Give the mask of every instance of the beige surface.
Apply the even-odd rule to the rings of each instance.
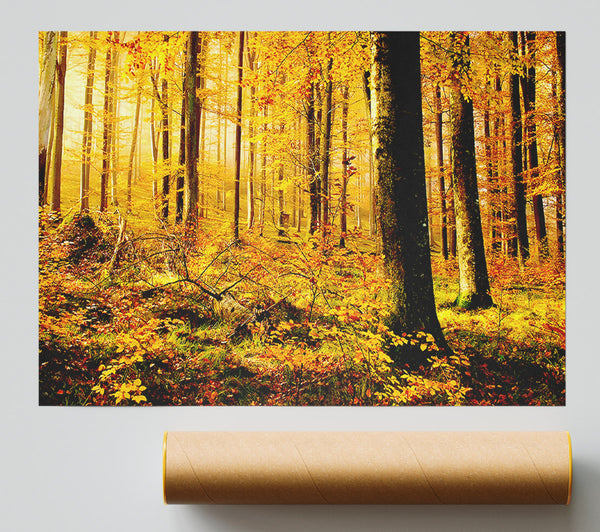
[[[567,432],[170,432],[165,434],[164,459],[165,503],[226,504],[569,504],[571,473],[570,439]]]

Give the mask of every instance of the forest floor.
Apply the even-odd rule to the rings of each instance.
[[[67,217],[57,226],[43,211],[40,215],[39,344],[39,402],[44,405],[563,405],[565,400],[565,263],[532,263],[521,269],[515,261],[499,257],[487,261],[495,306],[487,310],[465,311],[452,306],[458,291],[458,271],[453,261],[433,256],[434,285],[439,319],[453,354],[438,350],[431,336],[416,330],[396,337],[384,324],[389,308],[380,257],[374,253],[374,243],[358,233],[349,235],[347,248],[341,249],[333,238],[246,234],[238,246],[220,232],[231,228],[204,221],[195,239],[177,230],[134,231],[110,217]],[[390,358],[390,346],[410,346],[421,356],[410,364]]]

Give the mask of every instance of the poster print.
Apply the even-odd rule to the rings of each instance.
[[[565,400],[565,33],[561,32],[224,32],[40,32],[39,95],[39,402],[43,405],[563,405]]]

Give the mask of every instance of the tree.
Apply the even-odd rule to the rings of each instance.
[[[234,207],[233,238],[235,243],[239,242],[239,226],[240,204],[241,157],[241,140],[242,118],[243,92],[243,88],[242,84],[243,78],[244,46],[245,36],[243,30],[239,34],[238,63],[238,78],[237,101],[236,130],[235,164],[235,184]]]
[[[558,69],[558,92],[557,96],[558,102],[558,122],[556,130],[556,135],[558,138],[558,146],[557,146],[559,165],[558,180],[563,192],[559,192],[556,197],[556,213],[557,239],[558,251],[560,255],[564,255],[565,250],[564,235],[565,204],[564,197],[564,190],[566,179],[566,158],[565,115],[566,73],[565,66],[566,44],[566,37],[564,31],[558,31],[555,36],[557,55]]]
[[[330,157],[332,118],[333,109],[332,104],[332,95],[333,91],[332,86],[331,72],[333,63],[333,57],[329,57],[325,71],[325,91],[324,114],[321,135],[321,161],[322,203],[321,207],[323,231],[324,235],[329,229],[329,208],[331,192],[329,175]],[[331,36],[328,32],[328,42],[331,43]]]
[[[118,131],[118,96],[119,78],[118,73],[120,53],[119,52],[119,46],[115,46],[113,50],[110,81],[112,96],[111,96],[109,113],[110,117],[110,145],[109,149],[110,157],[111,195],[111,202],[114,208],[118,208],[119,204],[118,200],[117,185],[119,152]],[[120,32],[116,31],[113,35],[114,44],[119,44],[121,38]]]
[[[442,132],[443,120],[443,116],[441,106],[441,92],[440,85],[436,83],[435,94],[435,121],[437,156],[437,162],[439,179],[440,211],[441,232],[442,242],[442,254],[444,259],[448,259],[448,228],[446,198],[446,191],[444,171],[443,144],[443,136]]]
[[[63,140],[64,118],[65,88],[65,81],[67,62],[67,42],[68,32],[62,30],[59,35],[58,44],[58,57],[56,65],[56,83],[55,88],[56,94],[54,100],[54,130],[51,160],[50,165],[50,184],[49,191],[51,194],[51,210],[57,213],[61,212],[61,183]]]
[[[161,83],[161,91],[159,91],[156,77],[152,76],[154,95],[160,106],[162,117],[161,127],[162,137],[162,155],[163,169],[161,195],[161,209],[160,213],[162,221],[167,221],[169,212],[170,174],[169,165],[170,167],[170,143],[169,139],[170,135],[169,106],[169,85],[167,77],[167,66],[165,63],[163,77]],[[166,33],[162,39],[168,44],[169,37]]]
[[[452,170],[454,178],[454,204],[456,224],[459,274],[459,293],[454,303],[458,306],[467,309],[486,308],[493,305],[488,277],[479,204],[475,151],[473,113],[473,101],[466,93],[468,89],[466,82],[469,76],[470,62],[469,37],[467,33],[452,32],[450,36],[452,48],[452,76],[450,118],[451,128]]]
[[[521,32],[523,55],[528,54],[528,63],[525,68],[525,74],[521,79],[521,86],[523,94],[523,104],[525,112],[524,129],[524,143],[526,150],[529,175],[529,180],[534,190],[532,197],[537,242],[540,258],[548,257],[548,244],[543,202],[542,196],[535,191],[539,175],[538,148],[535,113],[536,112],[536,32]]]
[[[248,181],[247,179],[247,226],[249,230],[254,226],[255,220],[255,183],[254,183],[256,151],[256,143],[254,138],[255,132],[254,124],[256,109],[256,86],[254,83],[250,85],[250,101],[249,124],[248,128],[249,142]],[[256,68],[256,49],[250,47],[250,41],[247,44],[247,60],[250,71],[254,72]],[[255,36],[255,43],[257,39]]]
[[[348,85],[342,86],[342,132],[343,138],[342,142],[343,146],[342,163],[342,179],[340,195],[341,211],[340,231],[341,231],[339,246],[345,248],[345,241],[347,230],[347,211],[348,207],[347,194],[348,183],[350,175],[350,161],[348,153],[348,113],[349,107],[348,100],[349,96]]]
[[[197,225],[198,209],[198,184],[197,163],[198,153],[197,149],[198,143],[196,120],[196,109],[197,103],[195,86],[198,44],[198,32],[191,31],[188,35],[185,63],[185,71],[183,95],[185,102],[185,177],[184,220],[189,229],[195,231]]]
[[[396,333],[422,331],[432,334],[439,348],[448,349],[437,316],[434,297],[430,254],[424,159],[420,67],[420,45],[418,32],[398,32],[386,33],[372,32],[371,37],[372,67],[371,71],[373,156],[377,182],[378,220],[385,266],[392,283],[390,293],[392,308],[388,326]]]
[[[515,213],[517,230],[517,240],[519,256],[522,263],[529,259],[529,245],[527,229],[526,206],[526,196],[523,175],[522,134],[522,121],[519,88],[519,75],[515,68],[510,78],[509,94],[511,105],[509,124],[511,144],[510,154],[512,174],[513,202],[513,208]],[[513,49],[513,57],[516,62],[518,50],[518,34],[514,31],[509,33]]]
[[[127,179],[127,211],[131,211],[132,199],[132,185],[134,165],[134,160],[138,136],[140,117],[141,104],[142,86],[141,82],[138,78],[137,83],[136,100],[134,122],[131,145],[130,149]]]
[[[84,128],[82,144],[82,160],[80,190],[80,211],[83,213],[89,211],[89,183],[91,163],[92,132],[93,100],[93,92],[95,68],[96,48],[94,43],[98,32],[90,31],[90,44],[88,58],[84,110]]]
[[[39,94],[39,200],[40,207],[46,203],[47,179],[47,175],[46,168],[48,165],[50,157],[50,139],[52,128],[54,105],[54,91],[56,74],[57,58],[57,32],[47,31],[44,36],[42,54],[42,68],[40,73]]]
[[[114,97],[113,86],[113,72],[114,66],[112,40],[112,32],[109,32],[105,60],[104,93],[103,116],[102,164],[100,190],[100,203],[99,210],[102,212],[106,210],[108,204],[107,189],[111,166],[112,128],[112,122],[113,118],[111,114],[113,107],[112,102]]]

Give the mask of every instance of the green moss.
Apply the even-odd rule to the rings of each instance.
[[[454,305],[465,310],[484,309],[494,306],[494,302],[489,294],[478,294],[470,292],[468,293],[459,293],[459,294],[454,302]]]

